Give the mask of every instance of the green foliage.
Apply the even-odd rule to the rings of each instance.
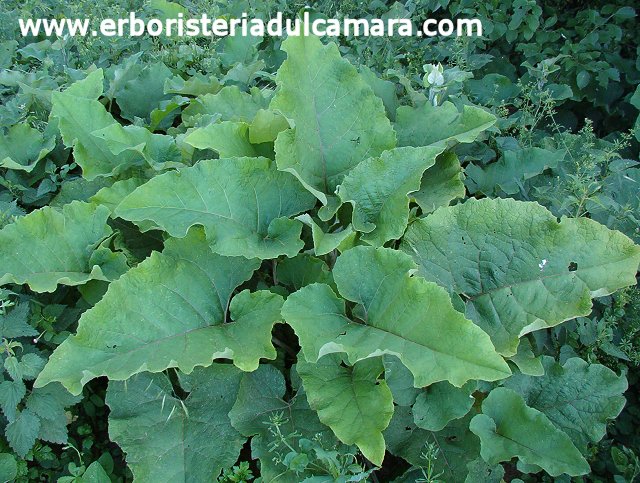
[[[0,398],[0,480],[77,482],[140,481],[302,482],[353,481],[478,482],[576,480],[631,482],[640,474],[637,383],[640,358],[640,293],[636,287],[640,236],[637,152],[639,94],[635,11],[621,0],[597,7],[555,6],[533,0],[476,3],[463,0],[394,2],[316,1],[309,13],[331,17],[479,17],[486,34],[476,38],[242,38],[22,38],[14,31],[19,17],[118,18],[136,10],[142,17],[172,18],[206,12],[211,16],[298,14],[304,3],[299,1],[237,2],[112,0],[103,3],[7,0],[0,7]]]

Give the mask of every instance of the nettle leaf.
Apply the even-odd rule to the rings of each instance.
[[[29,285],[31,289],[37,292],[53,292],[58,284],[69,285],[81,285],[92,279],[107,281],[119,275],[124,267],[124,258],[103,247],[96,252],[98,245],[113,233],[106,222],[109,216],[109,209],[81,202],[74,202],[63,206],[61,211],[48,207],[36,210],[8,225],[0,231],[0,284],[12,283]]]
[[[209,250],[201,231],[193,231],[187,238],[168,240],[162,254],[154,252],[150,257],[110,285],[106,295],[80,318],[77,335],[70,337],[54,351],[47,365],[36,381],[35,386],[41,387],[52,381],[60,381],[72,394],[79,394],[84,384],[98,376],[106,376],[113,380],[124,380],[141,371],[158,372],[174,366],[189,374],[196,366],[208,366],[217,358],[229,358],[242,370],[255,370],[261,358],[274,359],[277,353],[271,343],[272,326],[279,321],[282,297],[266,291],[251,293],[243,291],[230,300],[235,288],[250,278],[260,261],[218,256]],[[234,322],[224,323],[228,310]]]
[[[102,95],[103,81],[103,71],[99,69],[88,75],[86,79],[75,83],[65,91],[52,93],[52,103],[51,118],[57,119],[60,132],[65,145],[73,148],[74,160],[82,168],[83,176],[88,179],[93,179],[99,176],[109,176],[119,173],[140,162],[140,155],[135,152],[127,152],[120,155],[113,154],[107,142],[93,133],[111,126],[116,122],[97,99]]]
[[[419,387],[446,380],[457,386],[461,386],[470,379],[498,380],[508,376],[510,371],[506,363],[495,351],[487,335],[453,308],[446,292],[435,284],[409,274],[416,268],[409,257],[392,249],[367,247],[357,247],[343,253],[336,261],[333,274],[339,293],[346,299],[359,305],[353,310],[354,316],[362,320],[356,324],[346,316],[344,300],[338,297],[327,284],[308,285],[290,296],[284,304],[282,314],[287,323],[293,327],[299,339],[305,359],[313,363],[326,354],[345,352],[351,365],[361,360],[385,354],[397,356],[414,374],[414,386]]]
[[[4,415],[9,422],[15,420],[17,412],[17,407],[26,394],[26,387],[21,379],[15,380],[6,380],[0,383],[0,407]]]
[[[606,433],[607,420],[617,418],[626,403],[623,394],[627,389],[628,385],[625,377],[616,375],[611,369],[599,364],[590,364],[579,358],[570,358],[562,365],[556,362],[552,357],[544,356],[542,360],[545,371],[544,376],[534,377],[522,374],[515,374],[504,385],[520,394],[524,399],[527,405],[542,412],[558,427],[568,434],[579,448],[585,448],[589,442],[595,443],[601,440]]]
[[[25,123],[11,126],[7,131],[6,135],[0,135],[0,167],[31,173],[37,164],[41,160],[55,148],[55,136],[45,138],[45,135],[36,129]]]
[[[465,186],[463,180],[462,169],[458,158],[454,153],[446,152],[436,158],[436,163],[427,169],[423,175],[419,190],[411,194],[411,196],[421,208],[423,215],[429,214],[442,206],[448,206],[451,201],[465,196]]]
[[[334,196],[335,190],[349,170],[366,158],[379,156],[383,151],[395,147],[395,135],[389,121],[386,117],[383,104],[350,63],[341,57],[337,47],[333,42],[324,46],[316,36],[290,37],[283,42],[282,49],[287,52],[287,58],[279,69],[276,79],[278,87],[270,108],[279,111],[290,120],[294,127],[279,134],[275,144],[278,169],[292,173],[326,206]],[[335,197],[330,204],[335,205]]]
[[[9,453],[0,453],[0,480],[5,481],[12,481],[16,478],[18,469],[17,462],[15,456]]]
[[[33,337],[38,335],[38,331],[28,323],[29,309],[29,304],[25,302],[14,305],[13,309],[4,315],[0,314],[0,338],[4,338],[9,339],[23,337]]]
[[[233,158],[201,161],[195,165],[155,177],[137,189],[123,200],[116,210],[116,215],[132,222],[151,221],[174,237],[183,237],[192,225],[203,225],[213,251],[222,255],[266,259],[275,258],[281,255],[294,256],[302,249],[303,243],[300,239],[302,223],[288,218],[314,207],[315,200],[291,175],[277,171],[274,163],[264,158]]]
[[[537,465],[553,476],[558,476],[564,473],[574,476],[590,473],[589,465],[565,433],[560,430],[541,412],[527,406],[521,396],[507,388],[500,387],[492,390],[482,405],[483,414],[476,415],[471,421],[470,428],[481,440],[481,454],[484,460],[491,465],[517,457],[526,465]]]
[[[397,133],[399,146],[436,146],[444,148],[457,143],[469,143],[475,141],[481,133],[495,124],[497,118],[492,114],[478,107],[465,105],[460,113],[453,103],[446,101],[440,106],[434,106],[427,102],[419,107],[400,106],[397,110],[397,117],[394,126]]]
[[[360,239],[374,246],[381,246],[387,241],[400,238],[406,229],[409,216],[409,194],[419,190],[423,172],[435,164],[436,158],[443,150],[438,147],[404,147],[383,152],[379,158],[370,158],[360,163],[345,177],[338,189],[338,195],[343,203],[350,203],[354,206],[352,222],[355,230],[366,233]]]
[[[34,445],[40,429],[40,420],[33,412],[28,409],[24,409],[18,413],[15,419],[8,424],[5,429],[5,436],[8,442],[11,447],[19,457],[24,458]]]
[[[232,425],[227,415],[235,402],[242,373],[231,365],[215,364],[207,368],[196,368],[191,375],[182,375],[181,379],[189,386],[189,395],[182,400],[176,397],[170,379],[164,374],[139,374],[125,382],[110,381],[106,401],[110,408],[109,421],[109,436],[126,452],[126,460],[134,475],[134,481],[156,481],[193,482],[214,481],[223,469],[231,466],[236,462],[245,439]]]
[[[389,425],[394,410],[392,394],[387,385],[379,376],[385,371],[380,358],[366,359],[358,362],[352,367],[344,367],[340,358],[334,355],[321,358],[317,363],[310,363],[300,359],[297,364],[297,373],[300,374],[310,407],[317,411],[320,421],[331,428],[337,437],[345,444],[356,444],[366,458],[376,465],[381,466],[385,451],[385,443],[381,432]]]
[[[42,388],[34,388],[26,400],[26,408],[38,416],[41,422],[38,438],[42,440],[60,444],[66,443],[68,438],[66,408],[80,401],[82,397],[72,396],[61,384],[50,384]]]
[[[557,220],[547,209],[537,204],[506,199],[472,199],[462,204],[440,209],[431,215],[412,224],[405,235],[400,249],[412,256],[419,266],[419,274],[461,296],[466,301],[466,315],[489,334],[497,351],[506,356],[515,355],[520,337],[532,331],[557,325],[572,318],[591,313],[591,297],[607,295],[620,288],[636,284],[636,274],[640,260],[640,248],[624,235],[586,218]]]

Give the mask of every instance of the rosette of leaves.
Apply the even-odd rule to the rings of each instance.
[[[443,461],[457,462],[441,469],[452,482],[486,473],[500,474],[499,465],[517,458],[520,465],[552,474],[584,475],[589,469],[583,446],[602,437],[602,425],[619,414],[627,381],[602,366],[592,369],[574,359],[559,367],[545,358],[543,375],[527,375],[528,361],[540,356],[523,336],[590,313],[592,298],[635,284],[640,250],[629,238],[589,219],[558,219],[538,204],[505,199],[459,200],[465,193],[456,146],[481,139],[496,117],[475,105],[417,103],[398,108],[392,124],[382,100],[333,44],[311,37],[291,37],[282,43],[285,59],[277,72],[275,92],[243,91],[235,85],[201,91],[184,110],[183,123],[161,135],[120,123],[102,104],[104,75],[98,70],[53,97],[53,117],[87,178],[106,177],[110,183],[88,201],[37,210],[0,230],[1,283],[27,283],[33,291],[50,291],[61,285],[79,287],[90,307],[81,315],[76,331],[55,350],[33,384],[38,391],[59,383],[76,396],[95,377],[109,378],[110,436],[122,448],[136,481],[205,481],[234,465],[247,440],[264,480],[281,475],[286,482],[335,475],[338,459],[325,448],[356,448],[375,466],[382,465],[387,451],[418,467],[425,448],[438,442]],[[569,415],[550,410],[540,393],[559,396],[566,384],[584,401]],[[37,246],[37,256],[27,260],[15,246],[19,235],[22,247]],[[105,289],[94,297],[88,295],[96,283]],[[587,379],[593,389],[586,395],[580,388]],[[40,218],[52,229],[38,229]]]

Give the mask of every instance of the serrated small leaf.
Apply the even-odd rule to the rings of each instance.
[[[8,339],[23,337],[30,337],[37,336],[38,334],[37,330],[28,323],[29,308],[29,304],[25,302],[18,304],[10,311],[4,315],[0,315],[0,337]]]
[[[18,405],[22,400],[26,394],[26,387],[20,378],[16,380],[6,380],[0,383],[0,407],[4,415],[9,422],[15,420],[17,408]]]
[[[19,413],[15,419],[6,426],[5,435],[8,443],[18,456],[24,458],[28,452],[34,445],[40,429],[40,419],[27,408]]]

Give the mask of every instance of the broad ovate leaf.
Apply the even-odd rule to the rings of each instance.
[[[502,157],[496,162],[483,167],[470,164],[464,169],[467,176],[467,185],[472,193],[481,192],[486,195],[492,195],[501,191],[507,194],[513,195],[519,192],[525,181],[538,175],[548,168],[554,168],[565,158],[566,150],[552,150],[535,147],[528,147],[522,149],[505,151]]]
[[[387,241],[400,238],[406,229],[409,215],[409,194],[419,190],[423,173],[435,163],[436,158],[443,150],[438,147],[403,147],[383,152],[380,157],[367,159],[354,168],[344,179],[337,190],[342,203],[351,203],[353,207],[353,217],[352,221],[354,229],[363,233],[362,240],[375,246],[381,246]]]
[[[303,360],[299,361],[296,367],[302,380],[309,404],[316,411],[321,422],[330,427],[338,438],[344,443],[357,445],[365,457],[379,467],[382,463],[385,451],[385,445],[382,432],[388,425],[394,410],[392,394],[387,385],[379,376],[385,371],[380,358],[373,358],[360,361],[351,367],[342,365],[340,357],[333,355],[321,358],[317,363],[310,363]]]
[[[453,103],[447,101],[440,106],[434,106],[428,102],[419,107],[402,106],[398,108],[396,122],[394,126],[397,133],[399,146],[432,146],[447,147],[457,143],[469,143],[475,141],[480,134],[495,124],[497,118],[492,114],[478,107],[465,104],[461,113]]]
[[[264,259],[275,258],[281,255],[294,256],[303,246],[300,236],[303,224],[289,218],[314,206],[315,200],[292,175],[278,171],[273,162],[265,158],[231,158],[199,161],[196,165],[158,176],[138,188],[121,202],[115,212],[117,216],[135,223],[152,222],[175,237],[184,237],[192,225],[203,225],[213,251],[222,255]]]
[[[278,89],[269,107],[282,113],[294,127],[279,134],[275,144],[278,169],[293,173],[325,206],[328,202],[328,198],[335,197],[335,190],[349,170],[365,159],[378,156],[385,150],[395,147],[395,136],[381,101],[349,62],[341,57],[336,44],[332,43],[325,45],[315,36],[292,36],[283,42],[282,48],[288,55],[279,70],[276,79]]]
[[[421,466],[425,464],[425,460],[422,456],[430,444],[437,449],[436,458],[432,463],[435,474],[439,474],[443,482],[463,482],[469,473],[467,465],[472,461],[479,457],[480,447],[478,438],[469,431],[469,417],[451,423],[441,431],[433,432],[417,427],[414,422],[415,417],[411,407],[401,406],[396,408],[392,420],[384,433],[387,449],[391,454],[402,458],[414,466]],[[414,474],[414,478],[401,481],[413,482],[419,477],[423,477],[422,472],[418,468]],[[475,481],[471,483],[481,483]]]
[[[224,122],[210,124],[204,127],[198,128],[189,133],[184,140],[184,142],[198,149],[210,149],[216,151],[220,157],[240,157],[245,156],[252,157],[257,156],[256,149],[249,140],[249,124],[242,122],[222,121]]]
[[[109,422],[109,437],[121,447],[136,482],[162,481],[189,482],[215,481],[222,470],[233,465],[237,459],[245,439],[231,424],[228,414],[236,400],[242,373],[231,365],[216,364],[207,368],[197,368],[191,375],[180,375],[181,382],[189,385],[189,395],[183,400],[176,398],[170,379],[164,374],[138,374],[126,382],[110,381],[105,403],[110,407]]]
[[[338,290],[343,298],[359,305],[351,312],[361,321],[355,323],[346,316],[344,299],[338,297],[327,284],[311,284],[291,295],[283,307],[283,317],[294,329],[299,338],[305,360],[313,362],[330,353],[346,353],[350,363],[385,354],[395,355],[414,374],[414,386],[419,387],[446,380],[459,387],[471,379],[498,380],[508,376],[510,371],[506,363],[496,352],[487,334],[454,309],[445,290],[435,284],[410,274],[416,268],[410,257],[389,248],[356,247],[343,253],[336,262],[333,273]]]
[[[101,68],[91,74],[84,80],[74,83],[65,91],[52,93],[52,104],[51,117],[57,120],[60,132],[65,145],[73,148],[74,160],[82,168],[83,176],[88,179],[116,174],[141,161],[139,153],[129,152],[118,155],[114,154],[105,140],[92,134],[113,125],[117,122],[97,99],[102,95],[103,81],[103,74]]]
[[[314,253],[318,256],[325,255],[337,249],[342,251],[343,247],[350,247],[356,238],[356,234],[351,224],[345,228],[339,227],[334,231],[325,232],[319,224],[307,213],[305,213],[295,218],[311,228],[312,237],[314,248]]]
[[[218,92],[214,94],[209,93],[200,96],[192,101],[190,105],[183,111],[182,116],[183,122],[188,126],[193,126],[199,121],[204,119],[208,120],[219,119],[222,121],[237,121],[251,123],[260,109],[267,107],[268,102],[262,95],[261,91],[257,89],[252,90],[251,93],[242,92],[238,86],[225,86]]]
[[[628,386],[625,376],[617,376],[612,370],[600,364],[590,364],[577,357],[571,358],[561,365],[551,357],[544,356],[542,362],[545,371],[544,375],[538,377],[521,374],[516,374],[506,382],[505,386],[519,393],[524,399],[527,405],[542,412],[558,427],[568,434],[579,448],[585,448],[589,442],[596,443],[604,437],[608,420],[616,418],[626,404],[623,395]]]
[[[472,419],[469,428],[481,439],[481,455],[486,462],[492,465],[518,457],[523,464],[539,466],[552,476],[558,476],[564,473],[574,476],[590,473],[589,465],[567,435],[555,426],[543,413],[526,405],[522,397],[510,389],[500,387],[492,390],[482,405],[482,414],[477,415]]]
[[[622,287],[635,285],[640,256],[640,248],[624,235],[586,218],[575,219],[563,218],[560,222],[545,208],[536,203],[515,201],[511,199],[472,199],[462,204],[440,209],[431,215],[412,224],[403,238],[401,250],[412,256],[419,267],[419,274],[461,296],[466,303],[466,315],[489,334],[498,352],[506,356],[516,355],[519,337],[538,329],[555,326],[569,319],[591,313],[591,297],[607,295]]]
[[[18,219],[0,230],[0,285],[8,283],[27,284],[36,292],[54,292],[58,284],[75,286],[84,284],[93,279],[106,281],[118,275],[123,261],[117,255],[98,245],[113,233],[107,222],[109,210],[105,207],[79,202],[74,202],[63,206],[61,212],[54,208],[44,207]],[[94,264],[100,257],[104,263]]]
[[[0,167],[21,171],[30,173],[45,156],[55,148],[55,136],[46,137],[43,133],[25,123],[11,126],[7,131],[6,135],[0,136]]]
[[[458,158],[453,152],[446,152],[436,158],[436,163],[425,171],[420,185],[420,189],[410,196],[420,207],[423,214],[428,214],[434,211],[441,206],[448,206],[451,201],[465,196],[465,186],[463,180],[462,169]]]
[[[431,385],[420,392],[413,406],[414,419],[417,426],[430,431],[441,431],[450,421],[464,417],[470,410],[474,402],[474,398],[472,394],[477,385],[475,381],[469,381],[461,389],[454,386],[444,381]]]
[[[111,285],[102,300],[82,315],[76,335],[70,337],[55,350],[35,384],[38,388],[52,381],[59,381],[74,394],[80,393],[82,386],[93,378],[106,376],[113,380],[124,380],[141,371],[159,372],[173,366],[187,373],[197,366],[209,366],[216,357],[230,359],[242,370],[256,370],[260,358],[275,359],[276,353],[271,343],[271,329],[280,320],[281,296],[265,291],[251,293],[244,291],[230,299],[237,286],[250,278],[260,261],[219,256],[211,252],[201,232],[193,231],[185,239],[169,239],[162,254],[154,252],[151,256]],[[227,311],[234,322],[225,323]]]

